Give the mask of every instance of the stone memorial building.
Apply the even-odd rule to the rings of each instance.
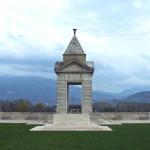
[[[86,61],[86,55],[78,40],[76,36],[76,29],[72,29],[74,30],[74,34],[64,54],[63,55],[63,61],[59,62],[60,61],[56,62],[54,70],[57,75],[57,113],[64,114],[64,113],[68,113],[69,99],[69,93],[68,86],[71,85],[81,85],[81,97],[82,113],[88,113],[92,112],[92,77],[94,70],[94,62],[88,61]]]
[[[72,39],[69,44],[64,54],[63,55],[63,61],[59,62],[56,62],[54,70],[57,75],[57,110],[56,114],[53,115],[53,123],[51,124],[46,124],[42,126],[37,126],[29,130],[32,131],[113,131],[108,127],[99,125],[92,121],[90,117],[90,113],[92,112],[92,77],[94,70],[93,62],[90,62],[86,61],[86,55],[83,50],[76,36],[76,29],[72,29],[74,30],[74,34]],[[68,114],[69,96],[69,91],[68,89],[69,85],[81,85],[82,89],[81,100],[82,110],[82,114]]]

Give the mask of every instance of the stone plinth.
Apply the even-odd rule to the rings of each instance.
[[[48,124],[41,126],[37,126],[31,129],[30,131],[111,131],[113,130],[106,126],[104,126],[98,125],[90,120],[90,116],[87,114],[56,114],[54,115],[53,124]]]

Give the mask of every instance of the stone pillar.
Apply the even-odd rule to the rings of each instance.
[[[92,112],[92,80],[90,79],[86,79],[88,80],[84,80],[82,83],[82,112],[83,114],[87,114]]]
[[[57,82],[57,113],[61,113],[62,114],[67,113],[67,85],[66,81],[60,79],[60,77],[58,77]]]

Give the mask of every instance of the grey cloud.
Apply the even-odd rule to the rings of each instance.
[[[145,54],[139,54],[139,56],[143,59],[147,61],[150,61],[150,56]]]
[[[130,83],[130,80],[128,80],[132,77],[129,75],[127,75],[117,71],[111,66],[109,65],[107,65],[101,62],[102,63],[96,64],[94,76],[93,80],[93,84],[97,91],[98,90],[112,92],[116,92],[121,91],[125,89],[132,88],[134,85],[134,83]]]
[[[45,67],[41,66],[27,65],[13,65],[13,67],[15,70],[22,71],[26,71],[33,72],[34,73],[38,71],[47,73],[50,72],[51,68],[44,66]]]
[[[8,36],[9,38],[13,40],[19,42],[17,41],[21,41],[25,40],[25,37],[21,34],[13,34],[9,33]]]
[[[23,57],[15,56],[15,57],[8,53],[10,52],[9,48],[2,43],[0,46],[0,49],[3,51],[0,51],[0,65],[2,65],[4,70],[4,66],[11,68],[18,73],[18,71],[23,71],[33,73],[39,72],[52,73],[54,69],[54,65],[57,60],[61,60],[60,57],[61,56],[51,56],[43,54],[42,55],[43,47],[38,47],[38,43],[37,45],[34,45],[27,40],[23,35],[17,34],[15,35],[9,34],[9,38],[14,41],[20,44],[22,48],[23,48],[25,53],[24,53]],[[60,43],[56,43],[56,44],[53,50],[56,51],[64,49],[63,45]],[[3,56],[4,52],[6,52],[5,55],[4,54]],[[11,71],[10,74],[11,76]],[[47,51],[46,49],[45,51]],[[14,75],[14,72],[13,73]]]
[[[23,51],[23,57],[16,56],[12,56],[10,49],[5,44],[1,43],[0,44],[0,64],[11,64],[28,65],[32,65],[45,66],[49,66],[49,65],[54,63],[55,61],[60,59],[60,56],[55,55],[55,56],[50,55],[46,55],[46,54],[42,52],[46,51],[60,51],[64,49],[64,46],[60,43],[59,42],[55,43],[55,47],[53,49],[44,48],[37,43],[37,45],[33,44],[27,39],[22,35],[20,34],[16,34],[14,35],[10,33],[9,32],[8,36],[11,40],[16,41],[21,47],[18,48],[18,51]],[[3,55],[4,54],[6,55]]]
[[[12,64],[16,65],[15,64],[24,65],[28,65],[43,66],[49,66],[53,63],[54,63],[56,59],[54,58],[51,59],[51,57],[42,57],[38,58],[40,57],[25,58],[19,59],[20,58],[2,57],[4,58],[0,58],[0,64],[7,64],[12,65],[10,64],[14,65]]]
[[[120,80],[124,79],[128,77],[127,75],[120,73],[122,72],[117,72],[111,65],[107,65],[101,62],[102,63],[96,63],[95,66],[95,75],[97,79],[99,75],[103,81],[104,79],[105,81],[109,80],[113,81],[111,80],[115,80],[115,81],[120,79]]]
[[[32,59],[21,59],[23,60],[4,58],[6,59],[1,60],[3,59],[0,59],[0,65],[6,65],[6,66],[8,65],[13,68],[15,69],[13,70],[20,71],[24,71],[36,73],[34,72],[43,72],[48,73],[53,72],[54,69],[55,59],[42,58],[38,59],[40,58]],[[11,72],[10,73],[11,75]]]

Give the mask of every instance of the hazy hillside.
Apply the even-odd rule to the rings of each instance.
[[[47,79],[38,77],[25,77],[7,76],[1,76],[0,79],[0,98],[3,99],[8,99],[25,98],[31,100],[32,100],[32,102],[42,101],[50,103],[54,103],[55,99],[55,90],[56,88],[54,80]]]
[[[31,100],[33,103],[41,101],[47,103],[55,104],[56,98],[56,82],[55,80],[38,77],[28,76],[23,76],[25,77],[19,76],[0,76],[0,99],[6,100],[7,99],[11,100],[21,98],[23,98]],[[123,95],[120,93],[116,94],[98,91],[93,91],[93,102],[98,102],[96,101],[103,102],[107,102],[116,103],[123,100],[124,95]],[[131,95],[124,99],[127,101],[148,102],[150,102],[150,92],[142,92]],[[72,87],[74,88],[70,88],[70,98],[72,103],[76,103],[80,96],[79,94],[80,88],[76,87]]]
[[[139,92],[131,95],[125,98],[125,101],[135,102],[139,102],[150,103],[150,91],[142,91],[144,92]]]
[[[130,95],[132,95],[136,93],[146,91],[150,91],[150,84],[149,86],[147,85],[145,86],[137,86],[127,89],[124,90],[116,95],[118,98],[118,96],[124,98]]]
[[[56,82],[55,80],[37,77],[27,76],[22,77],[18,76],[0,76],[0,99],[10,99],[25,98],[30,100],[33,102],[44,101],[42,102],[49,103],[54,104],[54,103],[56,99]],[[93,91],[93,98],[95,101],[111,99],[113,98],[113,95],[105,92],[101,92]],[[73,103],[79,99],[80,95],[79,96],[80,90],[80,88],[75,86],[72,88],[70,88],[70,98]]]

